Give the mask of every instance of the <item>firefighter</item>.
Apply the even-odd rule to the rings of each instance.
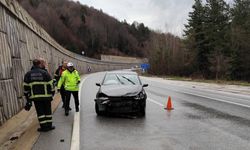
[[[40,57],[36,60],[40,61],[40,68],[48,72],[48,70],[46,68],[47,65],[45,59],[41,57]],[[35,67],[33,66],[32,66],[31,70]]]
[[[40,68],[48,72],[49,71],[45,68],[47,68],[47,64],[44,58],[41,57],[37,60],[39,60],[41,64],[40,63]]]
[[[57,85],[62,74],[67,68],[67,63],[68,63],[67,61],[63,61],[61,66],[59,66],[54,75],[54,80],[55,78]],[[62,108],[66,107],[65,106],[65,104],[66,98],[64,85],[62,85],[60,91],[60,93],[63,104]],[[69,109],[70,110],[71,110],[70,106]]]
[[[69,114],[69,107],[71,94],[73,95],[75,103],[75,106],[76,112],[79,112],[79,101],[78,94],[80,81],[80,77],[78,72],[74,67],[73,63],[71,62],[70,61],[67,65],[67,70],[66,70],[63,72],[58,84],[58,88],[59,92],[60,90],[63,84],[64,85],[66,97],[65,106],[65,115],[68,116]]]
[[[55,126],[52,126],[52,120],[51,101],[53,100],[53,96],[55,92],[52,79],[48,72],[44,70],[42,62],[38,59],[34,59],[33,61],[33,65],[32,70],[26,73],[24,77],[24,94],[27,100],[26,107],[25,105],[25,110],[29,111],[32,105],[32,100],[34,103],[37,114],[37,117],[40,124],[40,128],[36,129],[40,132],[44,132],[55,129]]]

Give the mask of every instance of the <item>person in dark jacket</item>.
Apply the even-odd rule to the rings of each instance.
[[[67,63],[68,63],[67,61],[63,61],[61,66],[59,66],[54,75],[54,79],[56,80],[56,83],[58,83],[60,78],[62,74],[67,68]],[[60,91],[61,98],[63,103],[63,107],[62,105],[63,109],[65,106],[66,97],[65,93],[65,89],[63,85],[62,84]],[[71,110],[70,106],[69,109],[70,110]]]
[[[26,98],[27,102],[25,108],[25,110],[29,111],[32,105],[32,100],[34,103],[37,114],[37,117],[40,124],[40,128],[36,129],[40,132],[44,132],[55,129],[55,126],[52,126],[52,120],[51,101],[53,100],[53,96],[55,92],[55,89],[53,85],[53,81],[51,77],[47,71],[45,71],[39,59],[34,59],[33,61],[33,65],[32,70],[28,71],[26,74],[25,73],[23,87],[24,85],[24,94]]]

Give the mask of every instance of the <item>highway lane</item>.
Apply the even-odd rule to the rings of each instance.
[[[205,150],[218,149],[222,150],[235,149],[247,150],[250,149],[250,115],[249,103],[250,98],[245,95],[234,94],[219,92],[208,90],[203,90],[187,86],[171,84],[166,81],[159,80],[159,81],[148,78],[143,78],[143,83],[147,83],[150,85],[146,89],[149,98],[147,102],[146,114],[146,118],[116,117],[102,117],[96,116],[94,108],[94,100],[98,87],[94,84],[101,81],[104,73],[97,73],[88,76],[83,84],[81,95],[80,128],[80,149],[89,150],[139,150],[184,150],[188,149],[193,150]],[[172,111],[167,111],[162,108],[167,102],[167,96],[171,96],[174,108]]]
[[[249,113],[250,107],[250,96],[248,95],[243,95],[225,92],[217,91],[206,90],[194,88],[193,87],[192,85],[188,86],[185,86],[169,84],[167,80],[153,80],[149,78],[144,78],[143,76],[144,82],[145,82],[149,83],[151,88],[147,88],[147,92],[158,96],[163,97],[167,95],[171,96],[178,102],[182,102],[182,104],[186,105],[190,103],[198,104],[207,107],[212,108],[216,110],[243,117],[249,119],[250,119]],[[166,94],[161,94],[164,93]]]

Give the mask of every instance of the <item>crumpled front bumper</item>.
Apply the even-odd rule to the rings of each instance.
[[[119,98],[115,98],[99,99],[95,99],[98,105],[100,110],[102,111],[106,110],[104,111],[119,113],[123,113],[138,112],[140,108],[140,104],[141,104],[140,100],[136,100],[132,98],[128,98],[120,97],[121,98],[117,97]]]

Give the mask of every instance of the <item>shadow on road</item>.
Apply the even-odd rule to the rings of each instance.
[[[112,114],[111,113],[101,116],[96,116],[98,117],[102,118],[100,117],[107,118],[116,118],[131,119],[144,119],[145,117],[146,116],[141,116],[134,114]]]

